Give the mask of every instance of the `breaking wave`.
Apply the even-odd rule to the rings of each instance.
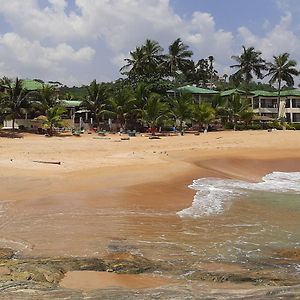
[[[282,193],[287,192],[300,194],[300,172],[273,172],[263,177],[261,182],[253,183],[238,180],[211,178],[204,178],[192,181],[194,182],[189,187],[197,191],[191,207],[185,209],[177,213],[181,217],[199,217],[222,213],[230,200],[242,195],[246,195],[250,191],[258,191]]]

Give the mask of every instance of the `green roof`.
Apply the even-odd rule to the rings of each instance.
[[[277,91],[271,92],[259,90],[255,90],[257,91],[252,91],[253,94],[254,92],[255,97],[261,96],[262,97],[278,97],[278,93]],[[296,96],[300,97],[300,91],[295,89],[293,90],[287,90],[281,91],[281,96],[284,97]]]
[[[61,103],[64,107],[69,108],[76,107],[80,107],[82,102],[83,101],[73,100],[61,100]]]
[[[43,88],[44,84],[34,80],[22,80],[22,84],[23,88],[29,91],[39,90]]]
[[[246,91],[238,89],[230,89],[232,90],[227,90],[220,93],[221,96],[223,97],[230,96],[236,94],[246,94]]]
[[[180,87],[174,90],[177,92],[187,93],[196,94],[208,94],[206,95],[213,94],[218,94],[219,92],[213,90],[201,88],[193,86],[188,85],[181,87]]]
[[[281,91],[281,95],[284,96],[288,96],[286,97],[291,96],[296,96],[300,97],[300,92],[299,90],[295,90],[295,89],[293,90],[287,90]],[[276,94],[278,95],[277,91]]]
[[[277,96],[277,92],[272,92],[261,90],[256,90],[251,92],[254,94],[254,97],[259,97],[257,96],[266,97],[275,97]]]

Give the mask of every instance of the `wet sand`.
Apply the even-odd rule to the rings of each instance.
[[[118,274],[107,272],[85,271],[75,271],[71,272],[68,272],[63,279],[60,284],[61,287],[81,290],[86,291],[97,289],[101,289],[113,287],[117,287],[133,289],[142,289],[159,287],[164,285],[175,284],[175,282],[162,278],[150,276],[137,275],[127,274]]]
[[[146,137],[132,138],[128,141],[120,141],[120,136],[112,135],[107,139],[95,139],[96,135],[85,135],[79,138],[73,137],[59,137],[47,138],[42,136],[28,135],[19,140],[0,139],[0,180],[1,184],[0,199],[2,206],[0,210],[0,246],[13,248],[22,255],[36,257],[63,256],[98,257],[113,252],[127,252],[140,254],[155,260],[169,259],[173,256],[176,260],[179,268],[183,268],[185,255],[190,245],[190,221],[180,219],[175,213],[190,206],[195,192],[187,187],[195,179],[203,177],[235,178],[251,181],[259,181],[262,176],[273,171],[300,171],[300,132],[294,131],[274,132],[220,132],[204,134],[197,136],[190,135],[184,136],[164,137],[159,140],[150,140]],[[204,237],[197,242],[198,247],[206,244],[209,239],[217,241],[222,238],[222,231],[212,237],[214,231],[209,232],[203,222]],[[37,164],[35,160],[60,161],[61,165]],[[237,214],[243,210],[243,206],[237,206]],[[213,222],[213,226],[222,221],[217,218]],[[179,261],[183,258],[182,267]]]

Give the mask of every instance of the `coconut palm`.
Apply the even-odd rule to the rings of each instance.
[[[90,84],[90,85],[86,87],[87,93],[87,97],[83,100],[82,105],[84,107],[91,112],[95,119],[95,121],[99,129],[99,125],[101,118],[104,114],[106,110],[106,102],[108,98],[109,97],[107,88],[105,84],[103,83],[98,84],[96,80],[93,80]]]
[[[193,110],[192,112],[193,116],[193,120],[197,122],[199,126],[199,133],[204,124],[206,128],[206,129],[211,121],[215,119],[215,111],[211,104],[205,102],[200,104],[196,104],[193,106]]]
[[[158,68],[162,61],[163,56],[162,55],[163,49],[159,44],[157,41],[152,41],[154,40],[147,39],[145,43],[142,47],[142,48],[144,52],[144,66],[145,70],[148,75],[156,73]]]
[[[149,97],[141,113],[141,120],[142,122],[147,124],[149,127],[153,135],[155,134],[156,127],[162,124],[168,113],[168,106],[164,103],[162,101],[162,97],[158,94],[154,93],[149,96]]]
[[[127,127],[127,123],[129,119],[132,115],[136,114],[137,110],[136,103],[136,99],[134,95],[134,93],[131,88],[126,87],[116,91],[113,96],[112,96],[108,99],[108,103],[106,112],[112,116],[115,117],[119,124],[120,124],[121,130],[125,130]]]
[[[279,108],[283,105],[280,105],[280,100],[281,102],[280,96],[281,92],[282,84],[283,81],[287,83],[288,86],[293,86],[294,84],[294,80],[293,76],[297,76],[300,74],[298,70],[295,68],[297,64],[298,63],[294,60],[290,60],[289,58],[290,54],[288,53],[284,53],[277,56],[273,56],[274,62],[272,63],[268,63],[269,70],[267,74],[264,76],[271,76],[270,81],[269,79],[270,84],[274,84],[276,81],[278,84],[278,94],[277,107]],[[279,109],[278,110],[278,118],[282,118],[283,117],[282,113],[284,112]]]
[[[35,119],[37,120],[41,120],[43,123],[44,129],[45,127],[48,131],[50,136],[52,136],[54,127],[58,127],[63,126],[63,121],[62,116],[66,111],[64,107],[60,106],[55,106],[46,110],[46,112],[45,116],[40,116]]]
[[[44,84],[41,90],[30,92],[28,94],[28,98],[31,103],[34,110],[36,114],[41,115],[45,115],[47,110],[57,105],[59,101],[57,98],[55,87],[51,85],[45,84]]]
[[[125,60],[126,64],[120,69],[121,74],[129,75],[127,76],[130,78],[134,78],[138,76],[139,75],[143,74],[144,70],[144,59],[145,59],[143,47],[136,47],[135,50],[130,52],[130,58],[126,58]]]
[[[193,53],[192,51],[188,50],[189,46],[184,44],[180,38],[177,38],[169,47],[169,51],[165,58],[164,66],[168,69],[168,74],[172,76],[175,80],[177,73],[177,71],[180,71],[185,72],[185,71],[190,64],[190,58],[192,57]]]
[[[7,119],[8,118],[12,120],[12,126],[13,132],[15,129],[15,120],[25,114],[25,109],[29,107],[26,95],[26,90],[24,90],[22,84],[22,80],[17,78],[13,81],[7,77],[1,78],[0,85],[7,91],[1,95],[0,105],[4,111]]]
[[[238,69],[236,73],[233,74],[233,77],[241,80],[241,79],[245,81],[247,87],[248,87],[250,82],[253,78],[253,75],[262,80],[263,76],[262,72],[268,69],[267,68],[265,62],[265,61],[261,56],[262,53],[259,51],[255,51],[254,47],[245,48],[247,47],[243,46],[241,46],[243,47],[243,53],[239,56],[232,56],[232,60],[233,59],[238,63],[230,66],[232,68]]]
[[[179,129],[181,133],[182,136],[184,132],[183,129],[183,123],[188,120],[191,120],[192,116],[192,95],[188,94],[184,94],[180,96],[182,97],[172,99],[171,103],[170,104],[171,108],[171,112],[176,118],[179,122]]]
[[[136,47],[134,51],[130,52],[130,58],[125,58],[126,64],[120,70],[122,74],[128,75],[131,80],[148,79],[153,76],[157,76],[160,72],[160,66],[162,62],[163,57],[162,53],[163,49],[158,42],[153,40],[147,39],[144,45],[140,47]]]
[[[225,109],[227,112],[229,119],[233,122],[234,126],[233,130],[236,130],[237,123],[247,116],[249,116],[249,112],[253,112],[249,105],[249,100],[241,97],[240,95],[236,93],[237,94],[233,94],[231,98],[226,101]]]

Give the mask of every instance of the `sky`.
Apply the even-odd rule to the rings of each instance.
[[[197,60],[213,55],[215,59],[215,66],[220,75],[233,73],[229,66],[234,63],[230,56],[241,54],[242,45],[252,46],[261,51],[265,59],[271,60],[273,55],[289,52],[292,58],[300,62],[300,4],[300,0],[132,0],[0,0],[0,76],[27,78],[37,78],[47,81],[59,81],[69,86],[87,84],[94,79],[98,81],[112,81],[120,77],[119,69],[124,65],[124,60],[135,47],[142,44],[148,38],[158,41],[165,50],[179,36],[194,52],[193,60]]]

